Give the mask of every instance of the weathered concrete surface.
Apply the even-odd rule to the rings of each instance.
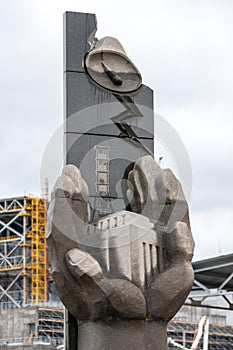
[[[79,332],[78,349],[99,350],[105,349],[108,350],[120,350],[118,349],[127,350],[131,349],[150,350],[161,350],[167,348],[166,331],[166,324],[162,322],[151,322],[140,320],[110,320],[108,321],[101,321],[93,322],[89,321],[82,323],[79,327]]]
[[[34,307],[25,307],[27,308],[3,309],[0,310],[0,339],[24,338],[29,338],[30,334],[28,325],[34,323],[35,325],[38,321],[38,308]]]

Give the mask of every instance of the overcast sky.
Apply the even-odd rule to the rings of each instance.
[[[91,12],[97,14],[98,26],[97,38],[109,35],[117,37],[123,45],[129,56],[135,63],[143,75],[143,82],[155,90],[157,112],[165,118],[175,129],[184,143],[190,158],[193,174],[193,187],[190,201],[192,226],[196,245],[195,259],[230,253],[233,247],[232,233],[233,215],[233,166],[232,161],[233,139],[232,135],[233,129],[233,2],[229,0],[188,0],[100,1],[62,1],[0,0],[0,17],[1,53],[0,57],[1,91],[1,132],[0,143],[1,151],[0,198],[27,194],[40,195],[40,174],[41,160],[46,146],[55,131],[62,124],[62,53],[63,11]],[[162,165],[166,166],[166,154],[156,154],[164,157]]]

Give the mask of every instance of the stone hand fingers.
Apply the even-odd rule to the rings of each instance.
[[[64,263],[64,257],[67,252],[73,248],[79,247],[78,240],[79,242],[79,234],[83,233],[86,227],[90,217],[90,207],[88,201],[88,189],[86,183],[82,178],[79,169],[73,165],[69,165],[64,168],[61,176],[58,179],[55,184],[48,212],[46,236],[50,251],[50,257],[52,269],[57,270],[57,269],[66,270]]]
[[[167,232],[172,232],[175,228],[177,222],[185,222],[190,229],[189,213],[188,206],[181,184],[170,169],[165,169],[161,172],[163,172],[163,177],[166,189],[166,196],[165,205],[161,217],[162,221],[166,223]]]
[[[57,180],[55,184],[53,192],[52,197],[55,195],[58,197],[68,197],[74,199],[78,199],[83,201],[87,203],[89,199],[89,193],[88,188],[86,183],[82,177],[79,169],[75,166],[71,164],[66,166],[65,166],[62,172],[62,174]]]
[[[73,165],[69,165],[64,168],[61,176],[57,180],[53,189],[51,202],[49,207],[48,216],[47,237],[53,233],[54,226],[58,230],[65,235],[69,236],[74,229],[76,223],[76,230],[79,230],[79,225],[83,226],[83,223],[89,222],[91,213],[90,212],[90,206],[88,201],[89,197],[88,188],[85,182],[82,178],[79,169]],[[70,228],[71,232],[68,232]]]
[[[163,174],[159,166],[153,159],[151,156],[146,156],[137,160],[133,169],[129,174],[128,179],[132,185],[132,189],[129,190],[128,195],[129,198],[132,197],[131,203],[131,207],[134,212],[140,213],[146,216],[151,220],[155,222],[160,216],[162,210],[165,203],[166,195],[166,190],[163,178]]]
[[[133,169],[129,174],[128,179],[131,183],[132,187],[128,192],[128,198],[132,198],[130,204],[133,211],[145,215],[154,223],[164,226],[168,232],[172,231],[178,221],[183,221],[189,224],[188,206],[180,183],[169,169],[162,170],[156,163],[151,156],[146,156],[137,160]]]

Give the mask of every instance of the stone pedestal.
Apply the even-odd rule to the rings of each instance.
[[[78,350],[128,350],[167,350],[167,338],[166,334],[167,324],[164,322],[137,320],[115,320],[88,321],[84,321],[80,326],[79,324]]]

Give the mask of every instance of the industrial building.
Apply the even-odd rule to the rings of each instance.
[[[61,304],[57,299],[54,287],[49,275],[48,251],[47,250],[45,234],[47,205],[46,200],[42,198],[24,197],[16,197],[18,198],[0,199],[0,316],[1,320],[0,327],[0,349],[5,349],[6,346],[16,344],[19,346],[33,344],[38,348],[50,344],[51,346],[63,343],[63,308]]]
[[[64,334],[64,312],[63,307],[58,305],[53,307],[48,305],[46,306],[27,306],[19,308],[9,308],[0,310],[1,325],[0,326],[0,349],[3,350],[7,346],[20,345],[29,346],[36,345],[34,346],[42,345],[46,346],[46,350],[55,349],[60,345],[63,344]]]
[[[198,323],[194,322],[190,322],[176,321],[174,320],[168,324],[168,338],[174,339],[176,343],[183,347],[183,349],[190,349],[194,341],[198,328]],[[233,350],[233,326],[220,325],[216,324],[212,324],[209,326],[208,343],[208,350]],[[203,349],[203,340],[201,339],[196,349]],[[175,347],[169,344],[169,350],[172,349],[177,350],[178,348],[177,346]]]
[[[185,349],[190,349],[198,331],[198,324],[203,316],[207,318],[209,323],[208,338],[208,350],[228,350],[233,349],[233,260],[233,254],[229,254],[194,262],[193,265],[195,276],[193,287],[185,304],[169,324],[168,329],[168,336]],[[203,336],[196,349],[204,349],[203,344]],[[177,349],[177,347],[170,347],[170,349]]]
[[[29,350],[33,349],[44,350],[62,349],[64,337],[64,309],[56,294],[55,288],[49,273],[48,253],[46,245],[45,233],[47,204],[44,198],[18,197],[0,200],[0,332],[0,350],[11,348],[13,350]],[[197,333],[199,320],[205,315],[210,323],[208,341],[208,350],[228,350],[233,349],[233,291],[233,254],[210,259],[194,262],[195,278],[193,288],[184,306],[169,324],[168,329],[168,337],[183,349],[190,349]],[[169,350],[179,348],[169,343]],[[197,349],[202,349],[202,338]]]
[[[48,299],[48,259],[45,234],[46,222],[46,205],[45,200],[41,198],[20,197],[16,198],[4,199],[0,200],[0,272],[1,276],[0,295],[0,303],[11,303],[18,307],[29,303],[36,304],[40,302],[46,302]]]

